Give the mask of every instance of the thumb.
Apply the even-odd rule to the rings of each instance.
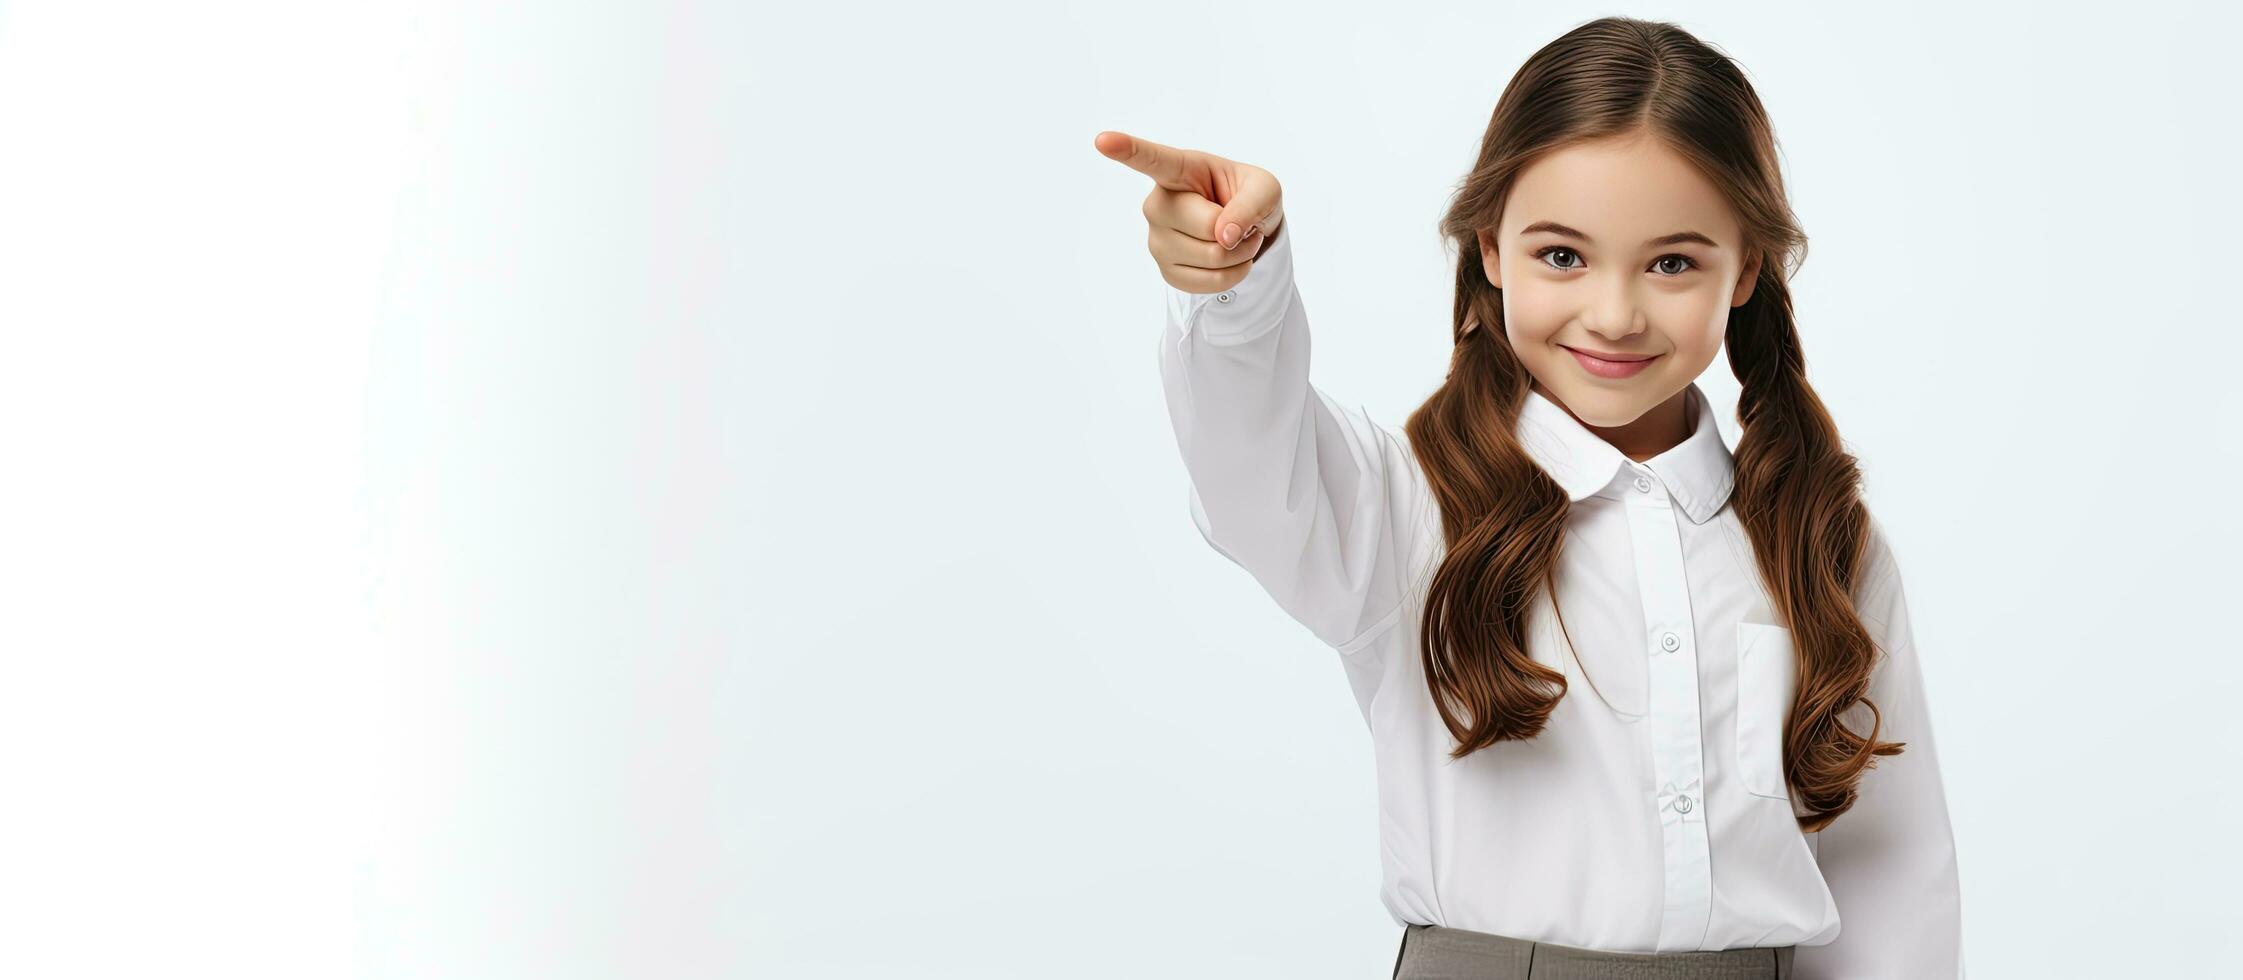
[[[1258,230],[1273,234],[1283,219],[1281,203],[1281,187],[1275,177],[1267,171],[1250,165],[1238,164],[1236,168],[1230,191],[1215,222],[1216,239],[1227,249],[1235,247]]]

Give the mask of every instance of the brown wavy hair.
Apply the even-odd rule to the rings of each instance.
[[[1804,258],[1806,241],[1784,191],[1772,127],[1744,72],[1729,57],[1673,24],[1610,16],[1583,24],[1535,52],[1500,95],[1477,159],[1441,223],[1441,234],[1457,243],[1452,362],[1444,383],[1404,424],[1440,510],[1448,553],[1432,576],[1419,626],[1425,676],[1458,758],[1505,739],[1530,739],[1539,735],[1567,686],[1564,675],[1534,661],[1528,651],[1528,621],[1538,590],[1551,590],[1571,504],[1565,492],[1518,444],[1514,427],[1532,379],[1505,339],[1501,292],[1485,275],[1476,232],[1495,226],[1515,177],[1542,153],[1588,141],[1649,135],[1688,159],[1722,191],[1741,222],[1746,256],[1764,256],[1750,300],[1730,309],[1725,338],[1730,366],[1742,384],[1733,507],[1750,540],[1776,615],[1793,633],[1799,679],[1784,738],[1783,760],[1805,832],[1821,830],[1854,804],[1857,782],[1878,756],[1897,754],[1904,743],[1878,741],[1881,717],[1866,695],[1877,651],[1851,600],[1872,534],[1856,459],[1842,448],[1835,423],[1807,381],[1787,283]],[[1866,736],[1845,725],[1839,715],[1858,703],[1874,718]]]

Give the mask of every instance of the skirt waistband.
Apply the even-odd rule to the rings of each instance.
[[[1405,929],[1393,976],[1398,980],[1464,976],[1494,980],[1586,980],[1590,978],[1626,978],[1648,980],[1790,980],[1794,947],[1753,947],[1708,951],[1682,951],[1662,953],[1625,953],[1577,948],[1443,926],[1408,924]]]

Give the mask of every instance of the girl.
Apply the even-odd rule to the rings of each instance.
[[[1787,288],[1805,244],[1785,197],[1770,122],[1732,60],[1671,24],[1608,17],[1582,25],[1535,53],[1500,96],[1476,161],[1441,225],[1459,250],[1447,381],[1397,429],[1374,422],[1309,383],[1311,342],[1274,177],[1251,165],[1102,132],[1099,150],[1152,177],[1150,249],[1170,287],[1160,363],[1169,412],[1191,485],[1190,513],[1202,536],[1338,654],[1374,739],[1383,859],[1382,902],[1404,931],[1394,976],[1960,977],[1958,868],[1905,596],[1892,548],[1859,497],[1860,471],[1807,378]],[[1742,388],[1733,457],[1695,380],[1723,346]]]

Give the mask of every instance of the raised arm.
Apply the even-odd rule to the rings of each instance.
[[[1257,168],[1133,140],[1149,148],[1145,171],[1161,184],[1147,203],[1155,255],[1169,284],[1158,360],[1169,414],[1190,484],[1190,514],[1210,546],[1250,573],[1284,611],[1342,654],[1353,654],[1397,623],[1403,602],[1403,580],[1412,533],[1411,463],[1399,438],[1356,410],[1346,408],[1309,383],[1310,339],[1306,309],[1295,285],[1291,250],[1298,233],[1283,225],[1277,183]],[[1241,231],[1260,223],[1266,229],[1225,249],[1219,231],[1236,216]]]
[[[1402,600],[1401,577],[1408,534],[1396,525],[1392,473],[1403,465],[1400,445],[1359,411],[1345,408],[1309,382],[1310,342],[1306,312],[1292,278],[1291,233],[1283,229],[1238,287],[1209,296],[1170,288],[1159,360],[1169,415],[1191,484],[1191,517],[1212,547],[1249,572],[1287,613],[1335,649],[1350,653],[1395,623]]]

